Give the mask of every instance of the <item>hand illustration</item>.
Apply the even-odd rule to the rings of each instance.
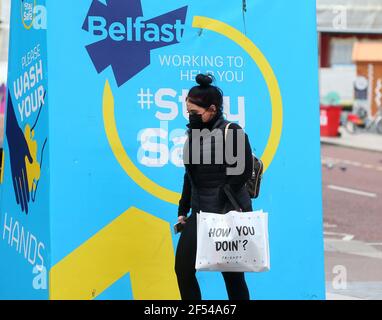
[[[7,114],[6,129],[6,135],[8,143],[13,185],[17,203],[21,206],[21,210],[27,214],[28,214],[28,204],[30,200],[30,193],[28,183],[28,179],[26,167],[26,157],[32,165],[33,160],[24,135],[18,124],[9,90],[8,92]]]

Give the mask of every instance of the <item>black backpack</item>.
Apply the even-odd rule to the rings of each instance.
[[[251,198],[257,198],[259,194],[260,190],[260,188],[263,172],[263,162],[259,159],[253,154],[252,155],[253,165],[252,169],[252,173],[251,177],[247,180],[246,185],[245,183],[248,192],[249,192]]]
[[[263,167],[263,162],[259,159],[253,154],[252,155],[252,174],[250,178],[246,181],[245,185],[248,192],[251,198],[254,199],[258,197],[260,190],[260,186],[262,178],[264,165]],[[226,138],[228,128],[230,123],[227,123],[225,127],[225,136]]]

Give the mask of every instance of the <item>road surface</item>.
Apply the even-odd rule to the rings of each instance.
[[[329,145],[321,144],[323,206],[324,214],[325,261],[327,292],[338,296],[366,299],[382,299],[382,153],[365,151]]]

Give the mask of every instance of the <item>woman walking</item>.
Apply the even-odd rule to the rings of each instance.
[[[189,115],[188,136],[185,146],[185,155],[189,156],[185,164],[186,171],[184,177],[183,188],[178,210],[178,220],[183,226],[176,252],[175,267],[180,292],[183,300],[201,300],[201,291],[197,280],[195,267],[197,238],[196,229],[196,214],[201,210],[205,212],[224,213],[236,209],[234,205],[230,200],[227,192],[231,194],[239,205],[242,211],[253,211],[250,195],[246,189],[245,184],[252,174],[252,153],[250,144],[247,136],[239,125],[225,120],[223,116],[223,92],[217,87],[212,84],[213,80],[211,75],[199,74],[196,78],[197,85],[191,88],[186,99],[187,111]],[[229,300],[250,300],[249,293],[243,272],[222,272],[226,287]],[[227,174],[229,168],[240,167],[240,161],[243,167],[238,174]],[[201,132],[202,139],[196,143],[191,140],[197,136],[194,131]],[[231,154],[225,150],[231,151],[232,155],[231,159],[236,159],[237,163],[228,162],[226,156]],[[220,135],[214,134],[214,130],[222,130]],[[219,154],[224,156],[223,162],[219,160]],[[229,122],[229,128],[226,132],[226,127]],[[187,216],[191,208],[191,216]],[[225,191],[227,187],[229,191]]]

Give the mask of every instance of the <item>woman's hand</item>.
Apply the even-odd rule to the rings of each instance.
[[[186,224],[186,218],[187,220],[186,216],[179,216],[178,218],[178,222],[180,222],[182,224]]]

